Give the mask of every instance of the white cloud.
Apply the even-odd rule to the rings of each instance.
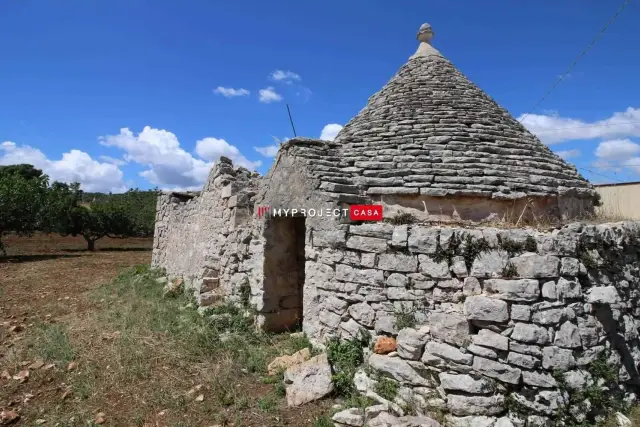
[[[613,140],[601,142],[596,149],[595,154],[597,158],[608,160],[624,160],[637,155],[640,153],[640,145],[637,144],[628,139],[616,139],[618,140]]]
[[[275,157],[280,147],[280,145],[291,139],[287,137],[283,138],[280,138],[273,136],[272,137],[274,141],[274,144],[266,146],[258,147],[254,147],[255,150],[262,155],[269,158]]]
[[[125,152],[124,159],[129,162],[134,162],[147,167],[140,175],[153,184],[165,188],[198,189],[206,180],[213,163],[220,155],[225,155],[233,160],[235,164],[253,168],[257,162],[251,162],[242,156],[237,148],[221,139],[211,138],[205,138],[198,141],[196,145],[196,152],[201,158],[195,157],[182,148],[176,135],[166,130],[156,129],[146,126],[137,136],[129,128],[122,128],[119,134],[100,137],[100,143],[105,146],[119,148]]]
[[[567,150],[555,152],[555,154],[562,158],[566,160],[572,158],[579,157],[581,154],[580,150],[576,149],[571,149],[573,150]]]
[[[112,164],[117,166],[121,166],[127,163],[126,162],[126,161],[109,156],[103,155],[99,156],[99,158],[106,163]]]
[[[233,146],[223,139],[219,139],[211,137],[207,137],[196,142],[196,153],[202,158],[214,162],[222,156],[228,157],[233,161],[234,165],[241,166],[253,170],[261,165],[262,161],[251,161],[242,155],[237,147]]]
[[[287,84],[291,84],[295,81],[300,81],[301,79],[300,75],[291,71],[277,70],[270,74],[270,79],[275,81],[282,82]]]
[[[228,98],[242,96],[246,96],[250,94],[250,91],[247,90],[243,88],[238,89],[219,86],[214,91],[214,93],[219,94],[223,96]]]
[[[343,126],[333,123],[334,124],[329,124],[325,125],[321,132],[320,139],[322,140],[326,140],[333,141],[339,132],[342,130]]]
[[[303,102],[307,102],[310,98],[312,94],[312,92],[309,88],[299,85],[296,95],[301,98]]]
[[[117,165],[108,162],[102,163],[95,160],[87,153],[79,150],[71,150],[63,154],[59,160],[50,160],[41,150],[25,145],[18,145],[13,142],[8,141],[0,144],[0,165],[5,165],[21,163],[28,163],[41,170],[50,177],[50,181],[59,181],[68,183],[79,182],[83,190],[91,192],[95,191],[108,192],[122,192],[128,190],[123,181],[123,174]]]
[[[605,139],[631,137],[640,137],[640,108],[629,107],[626,111],[614,113],[611,117],[601,120],[589,122],[578,119],[561,117],[556,113],[539,115],[535,114],[523,115],[519,118],[527,129],[536,135],[544,142],[549,145],[572,140]]]
[[[592,164],[598,169],[619,172],[625,169],[629,169],[635,173],[640,174],[640,146],[628,139],[619,139],[601,142],[595,150],[596,161]]]
[[[269,86],[269,87],[260,90],[259,93],[259,98],[260,102],[264,103],[268,103],[280,101],[283,99],[282,96],[275,91],[274,87]]]
[[[255,150],[262,155],[266,157],[275,157],[280,147],[278,146],[280,145],[272,145],[260,147],[254,147]]]

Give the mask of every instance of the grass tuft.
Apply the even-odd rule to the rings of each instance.
[[[34,348],[35,353],[45,361],[55,361],[63,363],[67,363],[74,359],[75,353],[70,341],[67,329],[64,325],[56,324],[40,324],[37,328],[37,337],[35,341]]]

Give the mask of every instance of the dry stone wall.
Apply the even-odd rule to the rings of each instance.
[[[311,231],[311,243],[306,249],[306,281],[304,291],[304,331],[316,342],[370,337],[369,343],[396,341],[391,348],[385,344],[367,352],[367,369],[356,374],[355,383],[359,391],[404,413],[410,408],[422,412],[443,411],[453,426],[541,426],[559,422],[576,424],[601,417],[604,411],[621,407],[624,402],[634,401],[639,383],[640,273],[640,223],[593,225],[576,224],[553,231],[448,228],[378,223],[339,226],[333,230]]]
[[[188,193],[166,192],[158,198],[152,263],[153,267],[164,269],[168,275],[183,278],[189,290],[193,291],[200,307],[208,307],[224,298],[249,299],[249,272],[260,270],[251,265],[251,254],[259,241],[256,230],[252,228],[253,208],[251,199],[257,192],[257,175],[243,168],[234,167],[229,159],[223,157],[215,164],[201,193]]]

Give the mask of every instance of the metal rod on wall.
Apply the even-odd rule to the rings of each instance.
[[[294,125],[291,114],[290,109],[288,104],[286,104],[287,109],[290,121],[293,131],[294,137],[296,137],[297,136]]]

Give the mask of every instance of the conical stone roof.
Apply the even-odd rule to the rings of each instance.
[[[429,43],[434,33],[428,24],[423,24],[418,34],[420,45],[416,53],[381,90],[370,98],[365,108],[343,128],[336,138],[343,171],[351,176],[365,194],[374,195],[476,196],[493,199],[510,200],[532,197],[567,196],[591,199],[595,193],[590,183],[583,178],[574,167],[560,158],[462,73]]]

